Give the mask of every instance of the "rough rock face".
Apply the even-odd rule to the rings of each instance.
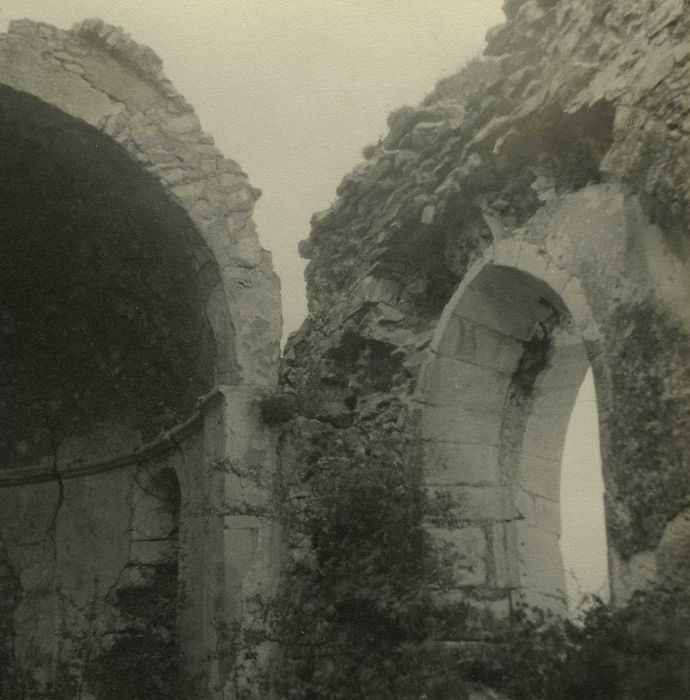
[[[268,253],[261,249],[251,216],[258,195],[237,163],[224,157],[202,130],[191,107],[166,79],[159,58],[118,29],[90,19],[67,32],[21,19],[0,37],[1,224],[0,301],[0,586],[2,590],[3,670],[28,669],[40,685],[55,683],[63,671],[86,692],[84,677],[97,686],[117,664],[129,664],[143,629],[159,630],[146,644],[167,658],[178,648],[204,687],[222,689],[232,671],[231,628],[242,616],[244,600],[268,574],[270,531],[254,518],[238,516],[230,505],[240,498],[241,480],[225,469],[231,461],[269,470],[275,456],[270,434],[258,421],[255,393],[276,383],[280,330],[278,286]],[[148,598],[158,602],[145,611],[131,602]],[[116,655],[130,648],[129,662]]]
[[[500,613],[518,598],[562,609],[564,586],[559,547],[558,470],[570,410],[588,363],[594,371],[601,422],[611,583],[616,601],[653,582],[687,586],[681,561],[690,555],[690,531],[687,526],[689,466],[690,237],[690,10],[683,0],[628,2],[590,0],[506,2],[506,23],[488,33],[486,55],[440,83],[420,106],[400,108],[389,117],[390,131],[380,144],[365,148],[366,160],[343,178],[331,209],[313,215],[310,237],[300,244],[307,266],[309,318],[288,343],[281,372],[285,390],[325,397],[311,415],[367,450],[393,439],[432,491],[453,497],[463,515],[463,527],[436,533],[467,555],[457,583],[464,595]],[[294,460],[297,425],[287,426],[284,464]]]

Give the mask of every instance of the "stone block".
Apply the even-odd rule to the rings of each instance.
[[[453,312],[454,315],[520,340],[527,341],[532,337],[536,323],[535,319],[526,316],[518,310],[508,307],[504,300],[475,289],[473,284],[465,290]]]
[[[667,523],[657,553],[657,562],[661,579],[671,588],[676,587],[680,588],[690,580],[690,508],[687,508]]]
[[[509,381],[507,376],[491,368],[443,357],[439,357],[436,361],[428,364],[421,373],[419,384],[420,392],[425,401],[440,406],[460,406],[484,408],[497,411],[502,410]]]
[[[233,528],[226,531],[224,547],[224,557],[229,581],[234,585],[239,585],[248,573],[254,563],[258,543],[259,529],[255,528]]]
[[[437,352],[439,356],[459,359],[476,362],[476,351],[475,344],[470,334],[471,330],[470,324],[457,316],[451,315],[446,316],[446,325],[437,346]]]
[[[490,574],[490,583],[500,589],[517,587],[520,583],[519,576],[517,538],[516,522],[509,523],[498,523],[491,526],[492,570]]]
[[[556,615],[566,617],[568,612],[567,598],[563,595],[551,595],[528,589],[519,589],[512,594],[514,605],[520,604],[532,608],[537,608],[544,611],[549,611]]]
[[[579,389],[579,385],[573,384],[561,386],[557,385],[553,386],[541,386],[533,392],[533,397],[532,414],[542,416],[565,416],[569,418],[572,412]]]
[[[487,543],[483,531],[476,527],[464,527],[451,529],[433,528],[429,530],[435,548],[442,556],[450,558],[452,569],[459,586],[483,585],[486,581],[487,571],[486,565],[487,553]]]
[[[542,280],[546,277],[546,273],[548,265],[548,260],[535,246],[525,243],[520,250],[517,266],[521,271],[532,275],[538,279]]]
[[[542,256],[532,252],[531,257],[527,255],[527,260],[535,258],[541,261],[542,268],[527,270],[527,275],[522,269],[521,263],[528,250],[523,246],[519,263],[520,269],[494,267],[488,268],[485,273],[477,276],[471,287],[500,301],[508,311],[515,313],[535,321],[542,320],[548,316],[551,311],[551,305],[562,306],[560,299],[542,280],[546,262]],[[533,276],[528,275],[532,272]]]
[[[467,444],[463,445],[449,442],[430,442],[423,446],[425,483],[430,486],[437,485],[449,485],[462,483],[479,484],[498,484],[500,477],[498,458],[498,446],[489,444]]]
[[[513,519],[518,515],[515,506],[515,499],[512,487],[504,486],[473,486],[461,485],[446,486],[442,488],[431,488],[432,492],[442,493],[449,496],[455,506],[454,515],[462,519],[475,522],[502,521]]]
[[[535,389],[540,390],[570,387],[579,388],[583,381],[589,365],[589,361],[583,343],[557,346],[548,368],[540,374],[535,383]]]
[[[565,438],[569,417],[562,415],[556,415],[549,417],[537,414],[530,414],[526,421],[521,452],[520,462],[535,457],[554,461],[560,464],[562,456]]]
[[[381,303],[392,305],[396,303],[400,293],[401,287],[399,283],[391,279],[369,276],[360,283],[359,292],[364,302]]]
[[[506,238],[495,242],[494,264],[498,266],[516,267],[518,262],[522,245],[522,241],[514,238]]]
[[[131,529],[131,537],[136,540],[164,539],[169,537],[176,525],[173,512],[174,504],[165,502],[155,495],[143,489],[135,489],[132,498],[132,505],[133,513]]]
[[[522,452],[517,480],[520,486],[532,493],[556,502],[560,500],[561,458],[546,458]]]
[[[561,527],[560,506],[559,502],[529,492],[522,489],[516,489],[515,494],[518,517],[522,519],[527,524],[542,529],[559,537],[561,533]]]
[[[510,597],[508,591],[494,588],[490,586],[472,590],[462,589],[434,593],[433,599],[438,608],[451,608],[459,604],[467,604],[472,611],[473,617],[481,617],[485,614],[490,615],[497,619],[507,617],[510,612]]]
[[[539,528],[532,527],[525,523],[516,523],[519,568],[521,588],[547,595],[566,597],[566,582],[559,540],[556,535]]]
[[[559,266],[552,261],[547,267],[544,278],[545,281],[554,292],[561,300],[561,302],[567,309],[567,303],[563,300],[561,298],[561,293],[573,275],[567,270]]]
[[[614,602],[619,605],[625,604],[635,591],[647,589],[659,583],[659,569],[656,550],[648,550],[639,552],[629,557],[624,558],[620,556],[614,547],[609,547],[608,554],[610,577],[611,592]]]
[[[508,375],[514,372],[524,349],[521,343],[503,333],[490,329],[454,315],[451,315],[438,347],[438,355],[491,368]]]
[[[584,339],[591,340],[597,340],[600,336],[600,332],[592,317],[591,311],[587,303],[583,289],[579,279],[573,277],[567,283],[562,291],[561,295],[572,317],[576,327]]]
[[[538,433],[545,441],[552,440],[555,444],[559,441],[563,442],[569,423],[572,411],[572,407],[577,390],[573,390],[573,403],[568,407],[561,407],[561,410],[557,410],[555,406],[549,412],[548,407],[543,409],[538,400],[533,403],[525,424],[525,436],[530,432]]]
[[[422,439],[460,444],[498,445],[500,441],[500,434],[502,419],[501,413],[484,410],[474,410],[464,407],[445,407],[423,406],[420,425]]]

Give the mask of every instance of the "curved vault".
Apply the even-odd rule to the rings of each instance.
[[[0,180],[3,192],[0,201],[0,311],[2,338],[0,361],[0,465],[4,468],[54,459],[56,450],[69,459],[67,443],[78,446],[81,456],[105,457],[129,450],[187,418],[200,395],[207,393],[217,380],[227,380],[236,368],[229,366],[227,351],[220,353],[205,309],[220,280],[218,268],[208,247],[180,207],[172,203],[157,180],[142,170],[112,139],[28,94],[0,85]],[[228,342],[223,331],[219,342]]]

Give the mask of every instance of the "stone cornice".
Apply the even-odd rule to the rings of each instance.
[[[54,481],[58,476],[61,480],[83,477],[126,467],[132,464],[143,462],[162,456],[170,452],[178,445],[201,428],[206,411],[223,401],[223,393],[216,388],[199,400],[196,409],[187,420],[162,434],[157,439],[145,444],[137,450],[105,459],[82,463],[74,463],[58,469],[40,467],[0,470],[0,488],[35,483]]]

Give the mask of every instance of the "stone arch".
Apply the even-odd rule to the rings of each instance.
[[[238,496],[242,484],[219,468],[228,458],[270,470],[274,459],[270,431],[259,423],[255,403],[257,390],[276,382],[280,329],[278,286],[269,254],[260,247],[251,216],[258,195],[237,163],[222,156],[188,104],[164,76],[158,56],[100,20],[86,21],[67,32],[21,19],[0,37],[0,127],[4,144],[2,180],[3,258],[0,269],[2,331],[15,343],[0,356],[0,409],[6,429],[0,436],[0,535],[19,585],[18,604],[9,611],[19,657],[48,680],[61,646],[57,630],[69,627],[77,633],[89,622],[88,606],[107,607],[107,595],[128,567],[132,550],[130,520],[138,470],[154,460],[177,474],[181,488],[179,551],[185,550],[191,602],[180,627],[193,672],[218,689],[226,682],[217,658],[230,659],[229,643],[217,630],[231,628],[243,616],[243,599],[269,579],[268,566],[245,541],[248,530],[263,547],[271,527],[248,517],[227,516],[226,502]],[[240,552],[242,566],[228,567],[226,554]]]
[[[127,453],[189,418],[199,398],[218,385],[238,382],[228,307],[217,302],[222,280],[212,253],[182,209],[166,196],[159,182],[142,171],[117,144],[92,128],[30,96],[2,86],[3,171],[6,177],[2,211],[3,260],[0,266],[5,343],[3,412],[6,426],[2,448],[3,467],[84,461],[90,453],[101,459]]]
[[[209,136],[203,132],[191,107],[165,77],[160,59],[149,48],[138,45],[121,30],[97,20],[86,20],[68,32],[27,20],[12,21],[8,34],[0,37],[4,50],[0,70],[0,85],[32,96],[95,129],[119,144],[140,169],[159,181],[165,195],[184,211],[213,255],[222,275],[222,295],[216,289],[208,313],[221,311],[221,297],[227,306],[235,346],[227,350],[234,354],[243,382],[270,383],[275,379],[279,334],[278,287],[268,253],[262,250],[250,216],[260,192],[251,186],[237,162],[224,158]],[[207,261],[203,256],[197,263],[201,270]],[[220,327],[222,320],[213,321]]]
[[[519,600],[565,612],[567,603],[563,565],[560,549],[560,465],[564,441],[574,402],[592,358],[599,353],[598,330],[579,284],[554,265],[533,244],[509,238],[490,246],[480,261],[472,267],[445,308],[432,341],[432,359],[424,366],[416,395],[423,404],[420,426],[424,456],[425,483],[432,493],[448,495],[457,506],[462,527],[436,531],[437,536],[464,552],[458,566],[458,582],[471,596],[490,601],[498,610]]]

